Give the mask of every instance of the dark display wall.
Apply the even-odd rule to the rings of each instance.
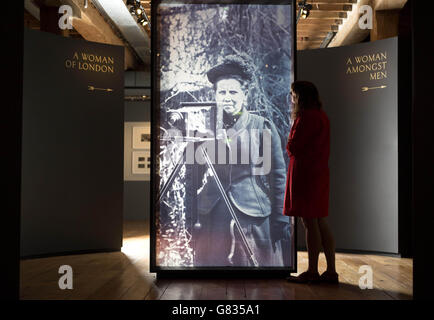
[[[336,238],[336,248],[343,250],[358,250],[391,253],[398,253],[398,67],[397,37],[384,40],[344,47],[303,51],[297,53],[297,70],[298,80],[309,80],[317,85],[325,110],[329,117],[331,126],[330,187],[330,200],[329,221]],[[299,228],[299,245],[304,246],[304,232]]]
[[[119,250],[122,244],[123,161],[124,77],[123,58],[123,47],[99,44],[77,39],[65,38],[42,32],[26,30],[25,34],[24,57],[22,199],[21,234],[21,256],[28,256],[88,250]]]
[[[141,125],[146,122],[150,122],[151,114],[151,105],[150,100],[140,101],[133,101],[129,98],[125,102],[125,138],[124,187],[124,220],[143,220],[149,223],[150,215],[150,208],[151,188],[149,178],[144,175],[136,175],[131,172],[131,155],[134,150],[131,146],[132,134],[131,126],[135,126],[137,123]],[[127,71],[125,74],[125,97],[144,95],[150,96],[150,74],[147,72],[141,72]]]

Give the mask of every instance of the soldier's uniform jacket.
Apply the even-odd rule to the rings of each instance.
[[[281,140],[274,124],[266,118],[251,113],[244,108],[241,115],[228,133],[226,147],[228,157],[232,157],[234,152],[238,152],[236,164],[219,164],[215,156],[215,169],[227,193],[232,205],[245,215],[252,217],[264,218],[269,217],[271,225],[275,223],[289,223],[289,218],[282,215],[286,180],[286,166],[283,156]],[[223,201],[216,184],[209,176],[207,181],[197,196],[198,213],[203,216],[210,213],[219,200]],[[256,230],[257,238],[270,240],[270,231],[268,227],[261,230]],[[270,138],[269,142],[265,139],[265,143],[271,143],[269,158],[265,160],[264,149],[267,153],[267,146],[264,146],[264,135]],[[250,155],[248,161],[241,159],[242,153]],[[258,155],[262,157],[262,161],[256,161]],[[230,214],[228,210],[219,214]],[[264,161],[270,161],[270,165],[266,165]],[[237,148],[234,150],[235,140]]]

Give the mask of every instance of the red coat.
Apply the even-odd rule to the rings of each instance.
[[[283,214],[289,216],[297,216],[307,218],[316,218],[328,216],[329,191],[329,173],[328,162],[330,150],[330,126],[328,118],[324,111],[315,109],[301,111],[301,115],[297,117],[291,129],[287,145],[287,151],[290,158],[290,162],[287,177]]]

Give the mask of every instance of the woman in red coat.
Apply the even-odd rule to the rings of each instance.
[[[290,160],[287,180],[283,215],[301,217],[306,233],[306,242],[308,253],[309,269],[296,277],[290,276],[287,281],[302,282],[313,282],[320,281],[338,283],[338,275],[335,269],[335,245],[333,236],[325,219],[328,215],[329,187],[329,172],[328,163],[330,148],[330,127],[328,117],[322,109],[317,88],[311,83],[304,81],[295,81],[291,87],[291,97],[294,108],[291,116],[293,123],[288,139],[287,150]],[[318,259],[322,243],[327,262],[327,271],[320,276],[318,272]]]

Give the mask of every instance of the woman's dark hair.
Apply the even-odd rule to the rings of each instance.
[[[296,81],[292,83],[291,88],[292,92],[294,92],[297,97],[297,101],[293,107],[291,118],[295,119],[300,111],[307,109],[322,109],[322,104],[320,100],[319,94],[317,89],[313,83],[306,81]]]

